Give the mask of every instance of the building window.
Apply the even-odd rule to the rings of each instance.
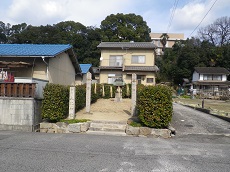
[[[154,82],[154,78],[147,78],[147,83],[153,83]]]
[[[222,79],[222,75],[213,75],[213,80],[221,81]]]
[[[122,74],[108,74],[108,84],[113,84],[116,79],[122,79]]]
[[[115,66],[122,67],[123,63],[123,56],[121,55],[115,56],[117,55],[111,55],[109,61],[109,66]]]
[[[212,80],[212,75],[204,75],[203,78],[203,80]]]
[[[133,55],[132,58],[131,63],[134,64],[145,64],[145,56],[143,55]]]

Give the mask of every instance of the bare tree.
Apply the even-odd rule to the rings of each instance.
[[[205,27],[199,29],[198,31],[198,35],[200,39],[208,41],[212,43],[213,45],[220,46],[230,43],[230,17],[225,16],[225,17],[218,18],[218,19],[214,21],[215,22]]]

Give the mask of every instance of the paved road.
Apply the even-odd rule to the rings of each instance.
[[[230,168],[230,148],[229,123],[184,107],[176,104],[173,105],[176,112],[173,118],[173,124],[178,127],[176,136],[169,139],[123,136],[104,136],[84,134],[57,134],[20,132],[12,131],[0,131],[0,171],[3,172],[34,172],[72,172],[76,171],[83,172],[175,172],[179,171],[184,172],[228,172]]]
[[[188,107],[180,105],[181,104],[174,103],[173,105],[174,111],[174,113],[172,121],[172,125],[176,130],[176,135],[178,136],[186,134],[197,134],[222,135],[226,135],[230,136],[230,123],[221,119],[217,118],[205,113],[201,112],[198,111]]]
[[[59,134],[37,133],[26,133],[10,131],[0,131],[0,171],[3,172],[34,172],[71,172],[75,171],[84,172],[157,172],[178,171],[185,172],[189,171],[200,172],[227,172],[230,168],[230,138],[225,136],[217,135],[212,136],[188,135],[181,137],[168,139],[121,136],[104,136],[81,134]]]

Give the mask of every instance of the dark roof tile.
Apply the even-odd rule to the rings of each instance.
[[[196,67],[194,68],[197,73],[204,74],[230,74],[230,72],[226,69],[222,67]]]
[[[126,49],[154,49],[158,47],[153,43],[151,42],[102,42],[96,47],[101,48],[114,48],[119,49],[117,48]]]

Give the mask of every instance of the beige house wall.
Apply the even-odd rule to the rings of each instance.
[[[168,39],[166,47],[172,48],[172,47],[175,43],[176,40],[184,40],[184,34],[182,33],[167,33],[169,37],[169,39]],[[161,38],[162,33],[150,33],[151,41],[152,39],[153,43],[159,47],[163,47],[160,41],[161,40],[160,36]]]
[[[123,56],[123,65],[126,66],[153,66],[155,65],[154,56],[154,50],[101,50],[101,56],[102,58],[100,66],[109,66],[109,60],[111,55],[119,55]],[[136,64],[132,64],[131,61],[132,55],[144,55],[145,57],[145,63],[141,64],[140,63]]]
[[[15,77],[24,77],[35,78],[39,79],[48,80],[47,77],[46,68],[46,64],[43,62],[41,57],[8,57],[3,59],[1,58],[0,57],[0,61],[15,62],[24,62],[29,63],[33,66],[26,67],[22,67],[18,68],[17,67],[9,69],[8,71],[13,73]]]
[[[53,58],[50,58],[49,61],[49,68],[48,66],[49,75],[48,75],[50,83],[52,83],[64,85],[75,85],[75,70],[69,57],[66,53],[63,53]]]
[[[100,74],[100,83],[108,83],[108,75],[111,74],[122,74],[123,80],[126,84],[130,84],[131,82],[132,77],[131,73],[137,73],[138,76],[138,72],[130,72],[114,71],[102,70]],[[156,77],[155,73],[153,72],[141,72],[140,77],[141,75],[141,84],[148,85],[155,85]],[[147,83],[147,78],[153,78],[153,83]]]
[[[155,64],[155,55],[154,50],[142,50],[144,49],[138,50],[128,50],[122,49],[120,50],[101,50],[101,54],[102,60],[101,58],[100,66],[104,66],[108,67],[109,65],[110,56],[113,55],[117,55],[123,56],[123,63],[120,69],[118,70],[102,70],[100,71],[100,75],[99,82],[102,83],[108,83],[108,75],[111,74],[122,74],[122,77],[125,83],[131,83],[131,73],[136,73],[137,75],[141,75],[141,84],[148,85],[155,85],[155,81],[156,75],[155,77],[155,72],[147,72],[143,71],[139,72],[131,71],[133,72],[123,71],[123,70],[125,66],[154,66]],[[132,63],[132,61],[131,60],[133,55],[141,55],[145,56],[145,63]],[[147,78],[153,78],[153,82],[151,83],[147,83]]]

